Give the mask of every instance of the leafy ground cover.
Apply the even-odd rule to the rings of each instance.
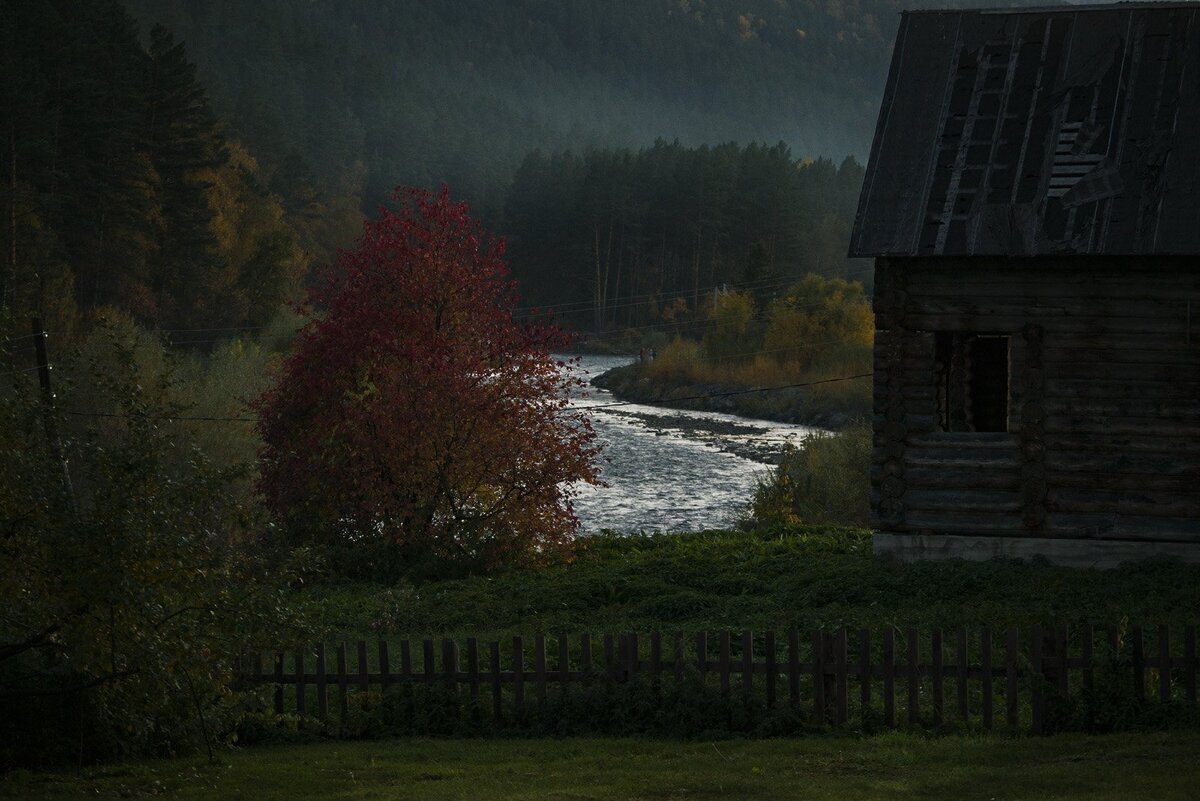
[[[515,570],[495,576],[392,585],[344,582],[320,583],[300,593],[305,605],[332,637],[437,636],[496,638],[537,632],[683,631],[800,626],[919,626],[1142,623],[1181,626],[1196,623],[1194,599],[1200,596],[1200,567],[1158,560],[1104,571],[1058,567],[1045,562],[937,562],[906,564],[873,558],[869,530],[801,526],[753,532],[719,531],[686,534],[590,537],[579,542],[572,562],[537,570]]]
[[[673,799],[888,799],[1088,799],[1191,799],[1200,780],[1200,763],[1193,758],[1200,745],[1200,734],[1072,736],[1016,740],[985,738],[923,739],[903,734],[866,738],[674,743],[623,739],[513,740],[468,741],[415,739],[255,748],[224,756],[214,766],[192,759],[114,765],[73,774],[11,774],[0,781],[0,798],[45,799],[169,797],[183,799],[396,799]]]

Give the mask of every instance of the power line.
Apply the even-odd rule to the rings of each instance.
[[[600,409],[636,405],[665,405],[684,401],[699,400],[789,389],[802,388],[872,377],[874,373],[863,373],[855,375],[825,379],[817,381],[731,391],[690,396],[660,400],[638,401],[624,401],[581,407],[586,410]]]
[[[127,413],[110,413],[86,412],[71,410],[64,410],[64,413],[81,417],[116,418],[136,417],[151,420],[184,421],[215,421],[258,422],[256,417],[217,417],[213,416],[151,415],[131,412]]]

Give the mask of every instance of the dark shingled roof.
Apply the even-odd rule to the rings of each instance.
[[[1200,254],[1200,8],[1191,3],[1143,3],[988,11],[944,11],[905,13],[902,18],[851,243],[851,256],[1110,254]]]

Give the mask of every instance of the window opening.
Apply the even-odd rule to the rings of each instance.
[[[1010,360],[1009,355],[1010,336],[963,332],[937,332],[935,336],[935,354],[934,373],[937,410],[937,430],[947,432],[1007,432],[1008,425]]]

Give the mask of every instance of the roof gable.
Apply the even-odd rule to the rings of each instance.
[[[1200,10],[1188,2],[1001,11],[952,11],[905,13],[902,18],[851,243],[851,256],[911,255],[1200,254]]]

